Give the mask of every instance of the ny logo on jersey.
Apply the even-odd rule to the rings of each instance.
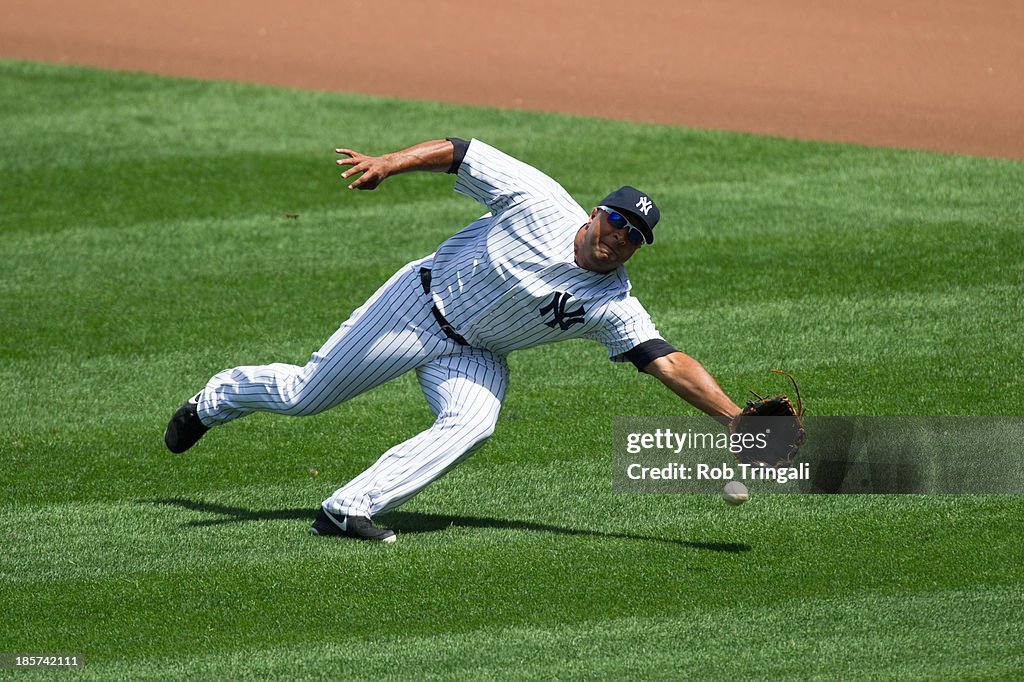
[[[552,328],[557,326],[564,331],[568,329],[574,324],[583,323],[585,311],[582,305],[575,309],[567,311],[566,307],[571,294],[564,292],[555,292],[552,297],[550,303],[540,309],[539,312],[542,317],[551,312],[553,313],[553,319],[545,322],[546,325]]]
[[[641,196],[636,206],[646,217],[654,203],[645,196]]]

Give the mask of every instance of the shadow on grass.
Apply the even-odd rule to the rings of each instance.
[[[381,525],[404,534],[417,534],[439,532],[451,528],[473,528],[519,530],[570,536],[621,539],[672,544],[700,550],[730,553],[742,553],[750,551],[751,547],[744,543],[700,542],[627,533],[618,533],[566,527],[520,520],[446,515],[417,512],[393,511],[375,518]],[[284,520],[304,520],[312,522],[316,509],[249,510],[245,508],[179,498],[139,500],[139,503],[175,507],[218,516],[219,518],[187,521],[184,527],[199,528],[236,523]]]

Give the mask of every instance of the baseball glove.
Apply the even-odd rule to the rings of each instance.
[[[796,409],[787,395],[782,394],[765,398],[751,391],[757,399],[749,401],[740,414],[729,424],[734,438],[744,447],[736,456],[741,463],[770,468],[789,466],[806,438],[802,417],[804,412],[798,384],[791,374],[778,370],[771,371],[785,375],[792,381],[797,399]],[[766,417],[771,419],[754,419],[754,417]]]

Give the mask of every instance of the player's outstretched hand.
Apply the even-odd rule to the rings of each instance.
[[[347,156],[349,158],[337,159],[336,164],[340,166],[351,166],[340,175],[344,180],[356,174],[361,174],[348,185],[348,189],[372,190],[377,187],[391,174],[391,170],[387,155],[379,157],[368,156],[352,150],[337,147],[336,152]]]

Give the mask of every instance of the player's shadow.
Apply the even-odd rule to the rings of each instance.
[[[612,533],[594,530],[570,528],[521,520],[442,515],[417,512],[408,512],[396,511],[380,515],[381,524],[401,533],[426,533],[442,531],[454,527],[487,528],[531,531],[581,537],[598,537],[656,542],[679,545],[691,548],[717,552],[740,553],[750,551],[750,546],[744,543],[700,542],[627,533]]]
[[[700,550],[737,554],[750,551],[751,547],[744,543],[702,542],[627,533],[612,533],[594,530],[573,528],[519,520],[396,511],[383,514],[378,519],[381,525],[404,534],[417,534],[439,532],[452,528],[483,528],[516,530],[572,536],[621,539],[672,544]],[[190,520],[184,523],[184,527],[199,528],[238,523],[286,520],[305,520],[311,523],[317,511],[308,509],[255,510],[209,502],[203,502],[181,498],[139,500],[140,503],[175,507],[212,515],[216,518]]]

